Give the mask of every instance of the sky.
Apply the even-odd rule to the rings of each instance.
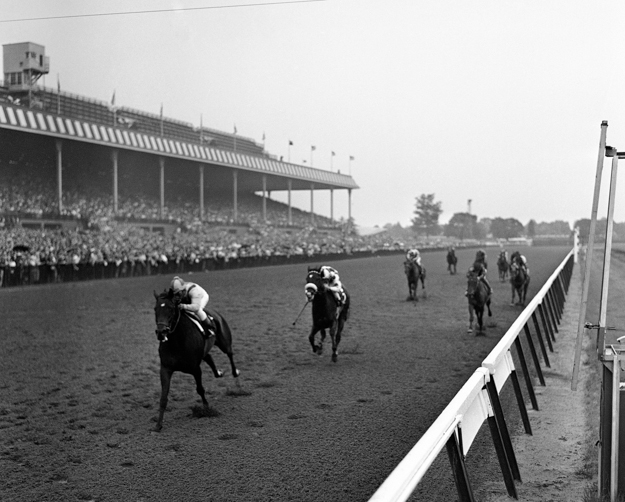
[[[590,218],[602,121],[608,121],[607,144],[625,152],[625,1],[539,0],[302,0],[298,1],[192,0],[0,0],[0,44],[31,41],[45,46],[51,69],[43,84],[107,102],[115,92],[116,104],[158,114],[187,122],[237,134],[265,143],[267,152],[295,163],[351,174],[360,188],[352,192],[352,215],[359,226],[410,225],[418,195],[433,193],[442,206],[441,224],[469,208],[479,218],[515,218],[523,223]],[[605,216],[611,160],[604,160],[599,217]],[[334,217],[348,216],[347,191],[334,191]],[[315,192],[315,212],[330,215],[330,192]],[[625,221],[625,203],[617,184],[615,221]],[[294,193],[293,205],[309,210],[310,192]],[[278,200],[286,201],[286,194],[271,193]]]

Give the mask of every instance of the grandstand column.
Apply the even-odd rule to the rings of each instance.
[[[200,220],[204,220],[204,165],[200,163],[199,168],[199,192],[200,212]]]
[[[310,203],[311,223],[314,224],[314,184],[311,183],[311,190],[310,194],[311,196]]]
[[[118,214],[118,150],[113,148],[111,156],[113,164],[113,208],[114,214]]]
[[[58,204],[59,212],[61,215],[63,210],[62,193],[62,140],[57,140],[55,141],[57,157],[57,176],[58,198]]]
[[[292,180],[288,179],[287,185],[288,183],[288,225],[292,227],[292,215],[291,198],[292,184]]]
[[[348,189],[348,225],[351,221],[352,215],[351,217],[352,211],[351,212],[352,207],[352,200],[351,202],[352,189]]]
[[[160,219],[164,218],[164,197],[165,183],[164,179],[165,169],[165,160],[163,157],[159,157],[160,173]]]
[[[238,178],[237,176],[238,174],[236,170],[233,170],[233,218],[235,223],[236,223],[238,219],[237,208],[237,202],[238,182]]]
[[[262,175],[262,212],[263,220],[266,224],[267,219],[266,204],[266,194],[267,190],[266,188],[267,184],[266,175]]]

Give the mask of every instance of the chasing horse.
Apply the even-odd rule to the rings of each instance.
[[[468,333],[473,332],[473,327],[474,319],[477,318],[477,334],[482,334],[484,329],[483,324],[483,315],[486,307],[489,316],[492,316],[490,305],[491,303],[491,287],[484,281],[485,277],[485,270],[481,262],[476,262],[467,273],[467,291],[466,295],[468,299],[469,321]]]
[[[424,298],[426,297],[425,284],[425,268],[422,266],[420,253],[418,249],[413,247],[406,252],[406,259],[404,263],[404,271],[407,277],[409,294],[406,301],[418,301],[417,290],[419,281],[421,282]]]
[[[309,335],[309,340],[314,354],[322,355],[323,345],[326,335],[326,330],[329,331],[332,343],[332,361],[337,363],[338,349],[345,323],[348,319],[350,306],[350,295],[341,283],[337,271],[331,267],[325,266],[318,267],[308,267],[305,286],[305,292],[308,302],[312,302],[312,328]],[[319,342],[315,341],[315,336],[319,331],[321,334]]]
[[[448,248],[448,250],[446,258],[448,266],[447,269],[450,273],[452,275],[456,275],[457,258],[454,247],[453,246]]]
[[[413,301],[417,302],[418,300],[417,289],[420,281],[424,299],[426,296],[425,284],[426,272],[425,267],[418,265],[413,260],[404,260],[404,271],[407,278],[409,295],[406,300],[409,301]]]
[[[509,273],[509,264],[508,260],[507,251],[503,250],[499,254],[497,264],[498,265],[499,279],[501,282],[505,282],[508,277]]]
[[[156,334],[159,345],[161,392],[158,417],[155,430],[159,432],[162,428],[164,413],[167,407],[169,390],[173,373],[177,371],[193,375],[196,383],[196,390],[202,401],[204,410],[209,411],[202,380],[201,361],[207,362],[216,378],[221,378],[224,372],[217,368],[210,352],[214,345],[228,356],[233,377],[238,377],[240,373],[233,360],[232,337],[230,328],[224,317],[216,311],[205,307],[202,309],[209,322],[201,322],[189,307],[191,301],[187,293],[170,288],[159,295],[154,291],[155,303]]]
[[[513,255],[510,271],[511,297],[511,301],[510,305],[515,305],[515,296],[518,297],[517,305],[525,306],[527,292],[530,281],[529,269],[528,269],[525,257],[516,251]]]

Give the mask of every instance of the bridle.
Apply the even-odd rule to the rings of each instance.
[[[156,322],[157,328],[155,331],[161,342],[168,341],[167,335],[170,334],[176,330],[179,320],[180,320],[181,310],[176,304],[172,302],[174,311],[174,314],[170,316],[167,322]],[[169,300],[165,299],[159,299],[158,302],[161,302],[161,307],[165,306],[165,302]],[[175,316],[175,320],[172,327],[172,321]],[[164,337],[161,339],[160,337]]]
[[[310,281],[305,284],[305,293],[309,301],[311,301],[317,293],[319,289],[317,285]],[[310,270],[307,275],[307,279],[311,275],[315,275],[319,277],[323,284],[323,279],[320,272],[316,270]]]

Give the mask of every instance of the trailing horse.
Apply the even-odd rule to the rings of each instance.
[[[483,317],[485,305],[488,311],[488,315],[492,316],[490,305],[491,303],[491,298],[486,285],[478,277],[476,273],[470,272],[466,275],[468,280],[467,287],[467,292],[469,315],[469,325],[468,330],[469,334],[473,331],[474,313],[477,321],[478,334],[483,333]]]
[[[447,269],[450,273],[452,275],[456,275],[457,257],[453,249],[449,249],[451,250],[448,250],[446,258],[448,266]]]
[[[202,400],[205,410],[208,410],[208,403],[205,396],[205,390],[202,384],[201,362],[206,361],[216,378],[223,377],[223,372],[217,368],[209,352],[214,344],[229,357],[233,377],[238,377],[240,373],[236,367],[233,359],[232,342],[232,335],[226,320],[217,312],[210,309],[206,309],[207,314],[213,319],[215,326],[215,337],[205,338],[198,324],[192,319],[191,315],[178,306],[181,302],[180,297],[171,290],[167,290],[160,294],[154,293],[156,303],[154,308],[157,328],[156,333],[159,344],[161,391],[158,420],[154,430],[161,431],[163,418],[167,405],[172,375],[176,371],[191,374],[195,379],[197,392]]]
[[[508,278],[509,270],[509,264],[506,258],[505,252],[502,251],[499,255],[497,263],[498,267],[499,277],[499,281],[504,282]]]
[[[527,291],[530,281],[530,277],[525,267],[520,265],[515,261],[511,266],[510,273],[511,295],[511,301],[510,305],[515,305],[515,293],[518,298],[517,305],[525,305]]]
[[[323,350],[323,342],[326,336],[326,330],[329,330],[330,335],[332,342],[332,361],[336,363],[338,354],[338,346],[341,340],[341,336],[345,323],[348,319],[349,315],[350,301],[350,295],[344,287],[345,301],[343,305],[339,306],[332,291],[326,285],[321,276],[319,267],[309,267],[306,278],[305,291],[308,300],[312,302],[312,328],[309,335],[309,339],[313,352],[320,355]],[[315,343],[315,336],[317,332],[321,332],[321,337],[319,343]]]
[[[408,284],[409,295],[406,300],[409,301],[418,301],[418,297],[417,293],[418,283],[421,282],[424,299],[426,296],[425,284],[426,272],[425,267],[421,266],[420,270],[415,261],[409,260],[404,260],[404,271],[406,275]]]

